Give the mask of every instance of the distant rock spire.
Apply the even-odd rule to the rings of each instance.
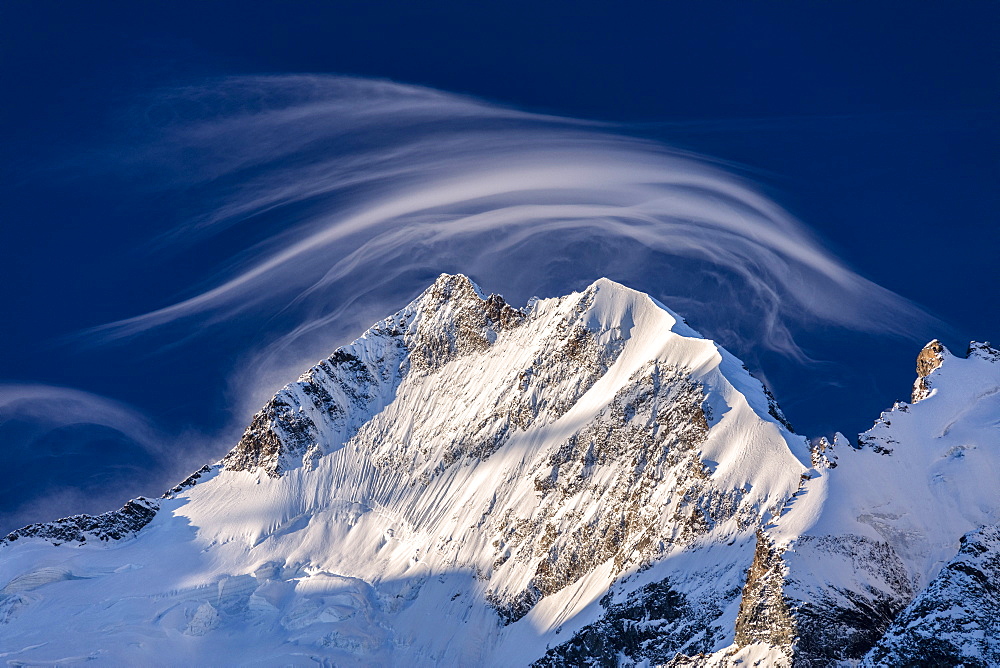
[[[914,384],[912,394],[911,403],[916,403],[926,398],[932,390],[928,377],[932,372],[939,368],[950,353],[941,342],[936,339],[927,343],[917,356],[916,365],[916,370],[918,377]]]

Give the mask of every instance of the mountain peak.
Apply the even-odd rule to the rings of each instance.
[[[920,354],[920,379],[935,382],[933,398],[914,406],[899,403],[868,435],[878,448],[837,448],[843,437],[809,444],[787,428],[770,394],[734,357],[649,296],[604,278],[577,292],[514,309],[498,295],[487,295],[466,276],[443,274],[409,304],[314,366],[268,401],[221,464],[202,468],[156,502],[139,500],[114,513],[37,525],[0,544],[0,630],[17,662],[50,663],[89,656],[129,666],[170,655],[178,663],[230,663],[374,665],[698,665],[858,661],[917,592],[953,555],[950,532],[1000,520],[986,496],[996,477],[995,422],[1000,370],[986,344],[942,367],[947,351],[935,340]]]
[[[423,295],[432,295],[438,299],[461,298],[470,298],[474,297],[486,301],[487,296],[478,285],[467,276],[461,273],[455,274],[441,273],[435,281],[424,291]]]
[[[646,294],[628,287],[623,284],[606,277],[601,277],[594,281],[586,288],[585,292],[590,291],[608,290],[620,294],[629,294],[635,296],[640,296],[648,298]]]

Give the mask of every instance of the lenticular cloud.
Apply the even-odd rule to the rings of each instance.
[[[926,317],[907,301],[856,274],[822,248],[801,224],[744,180],[702,158],[627,134],[627,128],[523,112],[439,91],[378,81],[326,76],[282,76],[227,79],[159,94],[144,110],[156,138],[131,157],[135,164],[156,171],[158,183],[196,194],[200,205],[191,217],[156,240],[172,250],[195,248],[221,236],[244,241],[207,289],[173,305],[99,328],[94,334],[107,341],[176,322],[225,323],[244,313],[295,313],[295,324],[277,346],[317,329],[335,327],[339,336],[397,308],[442,271],[469,273],[490,289],[518,298],[581,287],[603,274],[658,296],[701,327],[719,312],[743,343],[801,356],[793,334],[798,327],[832,324],[854,330],[902,335]],[[723,333],[706,331],[732,346]]]

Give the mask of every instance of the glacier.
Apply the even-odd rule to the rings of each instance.
[[[279,391],[252,420],[238,444],[219,462],[206,466],[156,500],[137,498],[119,511],[24,527],[0,541],[0,656],[11,665],[68,664],[90,660],[109,665],[352,665],[381,666],[920,665],[932,640],[939,665],[997,666],[1000,498],[1000,352],[976,343],[962,359],[934,341],[920,353],[912,401],[899,402],[853,445],[844,437],[811,440],[794,433],[768,389],[733,356],[653,298],[604,278],[579,292],[514,308],[461,275],[442,275],[421,295]]]

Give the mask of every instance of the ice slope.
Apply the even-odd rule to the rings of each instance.
[[[758,527],[778,519],[812,467],[806,440],[789,432],[760,384],[736,359],[649,297],[602,278],[584,291],[515,310],[460,276],[443,276],[415,301],[285,387],[255,418],[238,446],[223,460],[168,493],[149,523],[118,539],[101,540],[86,532],[60,537],[35,528],[0,546],[0,657],[11,663],[68,663],[93,658],[104,664],[403,665],[570,665],[583,654],[600,661],[666,662],[677,654],[706,655],[733,646],[746,576],[759,551]]]

